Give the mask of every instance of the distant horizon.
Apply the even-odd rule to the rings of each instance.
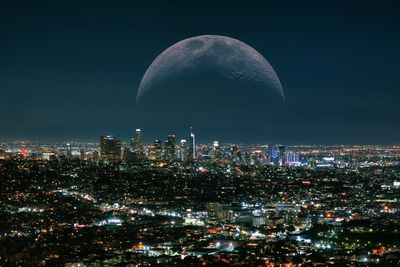
[[[203,140],[198,141],[196,136],[196,144],[207,145],[205,144],[210,144],[214,141],[218,141],[220,145],[241,145],[250,146],[254,145],[265,146],[269,144],[280,144],[288,146],[338,146],[336,147],[345,146],[359,146],[366,147],[370,146],[393,147],[400,146],[400,143],[381,144],[373,143],[302,143],[268,142],[267,141],[261,142],[253,142],[231,141],[223,141],[217,138],[203,141]],[[65,144],[69,143],[74,144],[99,144],[100,135],[95,141],[95,139],[87,140],[82,140],[62,138],[56,140],[32,139],[16,139],[0,140],[0,145],[13,144],[30,144],[34,145],[41,144],[47,144],[51,145],[60,144]],[[144,145],[151,145],[156,140],[165,141],[167,136],[164,138],[156,138],[149,142],[147,137],[142,139]],[[121,138],[120,136],[113,134],[108,134],[106,135],[114,136],[122,141],[122,144],[129,145],[132,137],[130,138]],[[177,145],[182,138],[188,140],[188,138],[177,136],[176,143]]]

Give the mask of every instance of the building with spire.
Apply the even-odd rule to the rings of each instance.
[[[196,158],[196,148],[195,133],[194,135],[193,130],[191,126],[190,129],[190,135],[189,142],[188,155],[188,159],[191,160],[195,160]]]

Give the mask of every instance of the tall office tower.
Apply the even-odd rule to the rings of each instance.
[[[278,165],[281,165],[279,166],[286,164],[286,147],[283,145],[279,145],[278,148]]]
[[[269,144],[268,147],[268,155],[269,163],[272,165],[278,165],[278,152],[277,145],[273,144]]]
[[[178,157],[180,161],[186,161],[187,159],[187,144],[186,139],[182,139],[181,138],[180,143],[178,150]]]
[[[231,157],[233,158],[237,157],[238,151],[239,153],[239,148],[235,145],[234,144],[231,148]]]
[[[242,160],[242,153],[240,151],[238,146],[234,145],[231,148],[231,155],[232,161],[237,162],[241,162]]]
[[[166,160],[171,161],[173,161],[175,158],[175,136],[174,134],[170,134],[169,133],[168,138],[165,142],[165,153],[164,155]]]
[[[162,144],[161,140],[155,140],[153,145],[155,149],[155,159],[157,160],[161,160],[162,154]]]
[[[151,160],[161,160],[162,152],[162,142],[159,140],[155,140],[149,147],[148,158]]]
[[[85,160],[86,159],[85,150],[83,147],[80,149],[80,158],[81,160]]]
[[[196,150],[195,133],[194,135],[193,130],[191,126],[190,129],[190,135],[189,142],[188,155],[188,159],[191,160],[195,160],[196,158]]]
[[[144,146],[142,142],[141,129],[136,129],[135,135],[132,139],[131,143],[131,147],[132,151],[142,151],[144,150]]]
[[[211,151],[211,158],[214,160],[218,159],[220,154],[219,142],[218,141],[214,141],[212,144]]]
[[[92,155],[92,160],[97,161],[99,158],[99,152],[97,150],[93,150]]]
[[[210,150],[209,146],[208,146],[204,144],[197,147],[197,158],[206,159],[210,159]]]
[[[122,142],[114,136],[101,136],[100,139],[100,155],[102,160],[111,161],[117,161],[121,160],[121,150]]]
[[[135,153],[133,152],[132,151],[130,147],[125,146],[123,147],[122,148],[122,159],[126,162],[131,162],[135,160],[134,157]]]
[[[67,158],[71,159],[72,157],[72,152],[71,145],[68,143],[66,144],[67,148],[67,153],[66,154]]]
[[[286,154],[286,163],[290,165],[294,164],[298,164],[299,162],[299,153],[291,151],[288,151]]]
[[[136,129],[136,132],[134,137],[132,138],[131,142],[130,146],[131,145],[130,149],[126,148],[126,152],[124,154],[126,160],[131,161],[143,160],[145,157],[145,151],[144,146],[142,142],[141,129]]]

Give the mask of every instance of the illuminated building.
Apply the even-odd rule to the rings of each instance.
[[[21,149],[21,154],[24,159],[26,156],[26,150],[24,146],[22,146]]]
[[[165,151],[164,156],[166,160],[171,161],[175,159],[175,136],[174,134],[170,134],[169,133],[168,138],[165,142]]]
[[[210,159],[210,151],[208,146],[204,144],[205,145],[200,145],[197,149],[197,158],[200,159],[200,158],[205,160]]]
[[[72,151],[71,146],[68,142],[67,144],[67,155],[66,155],[68,159],[72,158]]]
[[[159,140],[155,140],[152,145],[151,144],[149,148],[149,152],[148,156],[150,160],[161,160],[162,150],[162,142]]]
[[[186,139],[181,139],[180,142],[180,144],[178,148],[178,159],[182,161],[186,161],[187,159],[187,144]]]
[[[80,150],[80,158],[81,160],[85,160],[86,159],[85,154],[85,150],[86,149],[82,148]]]
[[[193,130],[191,126],[190,128],[190,134],[188,154],[188,159],[191,160],[195,160],[196,158],[196,148],[195,133],[194,135]]]
[[[212,145],[211,156],[212,160],[213,158],[214,160],[219,158],[220,152],[219,143],[218,141],[214,141]]]
[[[298,164],[299,162],[299,154],[295,152],[291,151],[288,151],[286,154],[286,164],[290,164],[288,165],[294,164]]]
[[[253,226],[260,226],[266,224],[266,219],[268,219],[264,216],[254,216],[253,219],[253,223],[252,221]]]
[[[6,159],[7,158],[7,154],[5,150],[0,150],[0,159]]]
[[[286,164],[286,149],[284,145],[279,145],[278,148],[278,165],[281,165],[279,166]]]
[[[233,145],[231,148],[231,155],[232,161],[236,162],[240,162],[242,160],[242,156],[240,151],[238,147],[239,146]]]
[[[136,154],[136,153],[132,151],[132,149],[128,147],[123,147],[122,151],[123,159],[127,162],[131,162],[135,161],[136,157],[135,158]]]
[[[92,155],[92,159],[95,161],[99,159],[99,152],[97,150],[93,150]]]
[[[136,129],[135,136],[132,138],[131,143],[131,147],[130,149],[126,148],[124,152],[124,158],[129,161],[132,161],[141,160],[145,158],[145,155],[144,146],[142,142],[141,129]]]
[[[272,165],[277,165],[278,163],[278,150],[276,145],[274,144],[269,144],[268,147],[268,153],[269,163]]]
[[[121,160],[121,148],[122,142],[114,136],[101,136],[100,139],[100,155],[102,160],[109,161],[116,161]]]
[[[206,207],[207,211],[207,216],[209,224],[210,223],[214,223],[218,222],[220,215],[220,214],[222,211],[222,206],[220,203],[210,202],[212,203],[207,203]]]
[[[136,132],[134,138],[132,138],[131,145],[132,152],[133,151],[143,151],[144,147],[142,141],[141,133],[141,129],[136,129]]]

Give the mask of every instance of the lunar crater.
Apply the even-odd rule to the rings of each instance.
[[[168,80],[175,80],[185,73],[190,73],[198,75],[212,72],[216,75],[220,75],[230,80],[240,81],[250,83],[253,87],[257,87],[261,90],[266,90],[278,96],[278,98],[284,103],[284,93],[278,77],[272,67],[264,57],[253,48],[238,40],[226,36],[210,35],[204,35],[185,39],[171,46],[164,51],[154,60],[146,71],[141,81],[136,98],[137,102],[149,91],[155,87],[160,88],[159,84],[168,84]],[[191,90],[189,84],[187,90]],[[166,87],[161,90],[169,90]]]

